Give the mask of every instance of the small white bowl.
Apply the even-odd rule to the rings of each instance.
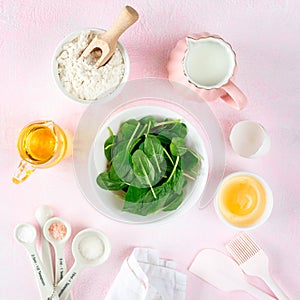
[[[52,60],[52,72],[56,83],[59,89],[69,98],[83,104],[89,104],[94,103],[99,101],[106,102],[118,95],[121,91],[125,83],[128,79],[130,71],[130,61],[126,50],[124,46],[118,41],[117,46],[121,53],[124,61],[125,68],[123,77],[119,85],[99,95],[97,99],[91,100],[83,100],[76,97],[72,94],[67,91],[62,84],[58,74],[58,64],[56,59],[61,52],[63,45],[71,41],[80,35],[81,33],[89,31],[96,33],[96,34],[105,32],[105,30],[97,28],[86,28],[72,33],[66,37],[59,43],[54,52]]]
[[[219,185],[217,189],[216,195],[214,200],[214,204],[215,210],[220,220],[225,224],[233,229],[238,230],[246,231],[254,229],[260,226],[265,223],[270,216],[273,208],[273,194],[271,189],[267,182],[261,177],[255,173],[242,171],[244,172],[236,172],[232,173],[224,178]],[[251,225],[247,226],[238,226],[231,223],[223,216],[219,209],[218,202],[218,196],[221,189],[223,185],[227,180],[231,178],[240,175],[244,175],[253,177],[256,179],[261,183],[265,190],[266,194],[266,201],[267,201],[265,210],[263,214],[256,222]]]
[[[248,158],[255,158],[260,157],[266,154],[270,149],[271,145],[271,141],[269,136],[264,127],[259,123],[255,121],[245,120],[247,121],[242,121],[234,125],[231,131],[230,136],[230,142],[233,149],[236,153],[243,157]]]

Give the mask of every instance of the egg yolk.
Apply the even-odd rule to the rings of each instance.
[[[261,218],[265,211],[266,207],[266,193],[265,189],[259,180],[249,175],[238,175],[225,180],[223,183],[218,194],[218,204],[219,210],[223,217],[229,222],[234,225],[242,227],[253,225]]]

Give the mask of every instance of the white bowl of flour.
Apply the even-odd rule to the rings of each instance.
[[[95,28],[88,28],[72,33],[61,41],[56,48],[53,58],[52,65],[54,78],[57,85],[62,92],[68,97],[81,103],[88,104],[95,102],[101,101],[105,102],[111,99],[120,93],[124,82],[128,79],[130,68],[130,64],[128,55],[122,44],[118,41],[116,51],[110,60],[103,66],[99,68],[95,68],[95,63],[98,59],[97,52],[94,52],[86,58],[82,58],[81,54],[96,34],[105,32],[104,30]]]

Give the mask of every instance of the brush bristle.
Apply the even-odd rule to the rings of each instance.
[[[235,238],[226,245],[226,247],[229,252],[239,264],[243,264],[244,263],[249,259],[254,256],[257,252],[261,250],[259,246],[255,243],[253,239],[249,236],[246,233],[242,232]]]

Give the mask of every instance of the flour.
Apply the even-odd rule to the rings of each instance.
[[[68,42],[62,46],[62,51],[56,58],[58,65],[58,74],[62,84],[66,91],[81,100],[94,100],[99,96],[118,86],[123,79],[125,68],[124,61],[120,50],[117,48],[114,54],[107,64],[99,68],[95,68],[95,64],[99,57],[96,52],[92,52],[87,58],[80,57],[80,55],[94,37],[95,33],[89,31],[82,33],[76,38],[70,42]]]

